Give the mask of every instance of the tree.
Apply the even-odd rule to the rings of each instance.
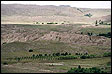
[[[55,56],[55,53],[53,53],[52,56]]]
[[[80,56],[81,59],[85,59],[88,58],[84,55]]]
[[[17,59],[18,63],[20,60],[19,56]]]
[[[42,56],[42,54],[39,54],[39,56]]]
[[[33,52],[32,48],[31,50],[30,48],[29,52]]]
[[[8,65],[8,63],[7,62],[3,62],[3,65]]]
[[[83,32],[80,33],[83,34]]]
[[[98,24],[97,19],[95,23],[97,25]]]
[[[71,53],[68,54],[71,55]]]
[[[75,55],[79,55],[79,53],[75,53]]]
[[[36,22],[36,24],[39,24],[39,22]]]
[[[34,53],[32,56],[33,57],[35,57]]]
[[[67,53],[66,51],[65,56],[69,54]]]
[[[43,55],[46,56],[47,56],[47,54]]]
[[[81,69],[81,66],[79,64],[78,69]]]
[[[51,54],[48,55],[51,56]]]
[[[88,31],[88,35],[91,36],[91,35]]]
[[[35,57],[34,53],[32,56],[33,60]]]
[[[88,55],[87,51],[85,54],[86,55]]]
[[[60,56],[60,53],[57,53],[54,55],[59,56]]]
[[[61,53],[62,56],[64,56],[64,53]]]

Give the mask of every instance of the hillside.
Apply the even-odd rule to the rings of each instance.
[[[97,9],[81,8],[71,7],[68,5],[52,6],[54,5],[46,5],[42,6],[38,5],[34,5],[12,4],[1,4],[1,72],[4,73],[66,73],[73,70],[73,68],[75,69],[79,69],[85,73],[86,70],[89,70],[86,72],[96,73],[98,72],[111,73],[111,10],[109,9]]]
[[[6,22],[15,23],[28,23],[32,24],[38,21],[39,22],[61,22],[65,21],[71,23],[92,23],[97,19],[98,19],[103,16],[111,15],[111,10],[109,9],[91,9],[79,8],[67,6],[62,5],[60,6],[47,5],[43,6],[37,5],[31,5],[15,4],[1,4],[1,14],[2,18],[1,16],[2,23],[8,23]],[[92,14],[92,17],[90,18],[86,16],[83,15],[88,14],[90,14],[88,13]],[[102,20],[108,19],[108,18],[109,17],[105,18]]]

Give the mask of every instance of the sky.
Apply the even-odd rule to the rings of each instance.
[[[111,8],[111,1],[1,1],[2,4],[30,4],[43,5],[57,5],[55,6],[64,5],[70,5],[72,7],[85,8]]]

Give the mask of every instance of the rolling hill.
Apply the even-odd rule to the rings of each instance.
[[[59,6],[47,5],[42,6],[38,5],[31,5],[15,4],[1,4],[1,14],[2,18],[1,16],[2,23],[10,22],[15,23],[21,22],[22,23],[29,23],[33,24],[33,23],[38,21],[39,22],[61,22],[65,21],[69,23],[92,23],[97,19],[104,19],[102,20],[108,19],[108,16],[107,15],[111,15],[111,9],[96,9],[80,8],[72,7],[64,5]],[[92,15],[90,18],[87,16],[83,16],[90,13]],[[103,16],[107,16],[106,18],[103,18]]]

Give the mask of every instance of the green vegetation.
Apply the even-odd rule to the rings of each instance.
[[[110,38],[111,36],[111,28],[83,28],[80,30],[81,34],[85,34],[91,36],[104,36]]]
[[[66,73],[108,73],[104,71],[103,71],[100,69],[96,67],[88,68],[81,68],[80,64],[78,67],[79,68],[72,68]]]
[[[102,55],[105,57],[111,57],[111,52],[106,53],[108,52],[106,52]]]
[[[49,24],[59,24],[54,22],[48,22],[50,23],[46,23]]]
[[[58,25],[35,25],[31,26],[33,25],[29,25],[19,24],[21,25],[13,24],[16,25],[18,27],[24,27],[26,29],[35,29],[44,30],[46,32],[54,31],[59,32],[68,32],[68,31],[73,29],[73,27],[72,26],[68,26]],[[41,32],[40,31],[40,33],[41,33]]]
[[[97,36],[104,36],[110,38],[111,38],[111,32],[106,33],[108,34],[100,34]]]
[[[92,68],[93,70],[93,67],[104,68],[104,71],[109,72],[110,72],[110,68],[111,68],[110,64],[110,60],[111,54],[109,51],[111,50],[111,47],[109,46],[86,45],[74,44],[65,43],[57,41],[48,41],[42,40],[40,41],[36,41],[20,42],[4,43],[1,48],[1,62],[3,66],[2,71],[3,72],[13,72],[12,70],[15,68],[16,69],[14,72],[19,72],[17,71],[26,72],[33,72],[33,71],[37,72],[38,70],[38,73],[40,69],[44,69],[45,70],[47,69],[54,72],[66,72],[72,67],[77,67],[78,65],[82,66],[80,68],[81,69],[83,70],[78,70],[78,72],[82,71],[84,72],[88,72],[88,70],[92,72],[94,71],[89,68]],[[59,25],[61,26],[39,25],[33,25],[35,26],[27,25],[17,25],[21,27],[21,26],[27,29],[33,29],[46,30],[46,32],[54,31],[61,32],[67,32],[70,30],[79,26],[81,26],[81,24],[76,24],[78,25],[65,26]],[[103,33],[108,34],[110,34],[110,28],[88,28],[84,29],[83,27],[83,31],[81,28],[81,34],[86,34],[90,36],[96,35],[96,36]],[[61,65],[49,64],[51,65],[46,65],[46,63],[61,63]],[[99,69],[95,69],[96,72]],[[30,69],[33,67],[34,70]],[[24,69],[27,68],[28,68],[29,66],[29,69]],[[10,67],[10,66],[14,66],[12,67]],[[11,69],[8,69],[9,67]],[[19,69],[20,67],[21,69],[21,70]],[[7,67],[4,66],[6,65]],[[38,66],[39,68],[36,67]],[[27,63],[27,67],[26,65]],[[85,69],[82,69],[83,68]]]
[[[78,8],[76,9],[83,13],[84,12],[80,9]]]
[[[89,13],[84,15],[85,16],[91,17],[93,15]]]
[[[53,22],[48,22],[45,24],[57,24],[59,23]],[[46,23],[40,22],[35,22],[35,24],[44,24]]]
[[[8,62],[9,60],[11,63],[11,61],[15,61],[15,63],[17,62],[21,62],[23,60],[31,60],[32,58],[32,61],[37,59],[44,60],[65,60],[78,59],[87,59],[92,58],[90,59],[94,58],[98,58],[100,57],[94,54],[90,54],[86,53],[82,54],[84,53],[75,53],[77,54],[73,55],[72,54],[67,52],[63,53],[62,53],[56,52],[58,53],[51,53],[53,54],[48,53],[50,54],[44,53],[46,54],[40,54],[42,53],[36,54],[32,53],[32,55],[30,56],[26,55],[28,56],[23,56],[17,57],[17,56],[13,58],[14,57],[6,58]],[[104,52],[103,57],[110,57],[111,55],[110,54],[112,53],[105,53]],[[4,60],[3,65],[4,63],[9,64],[5,62],[7,61],[5,61]],[[14,63],[14,62],[13,62],[13,63]]]
[[[40,72],[39,70],[43,69],[46,70],[46,69],[51,71],[61,73],[59,72],[63,73],[68,72],[66,71],[70,70],[71,67],[74,67],[72,68],[79,66],[79,65],[83,68],[99,67],[101,69],[103,67],[105,68],[101,70],[108,72],[109,73],[111,73],[111,69],[110,67],[112,66],[107,66],[107,63],[111,61],[111,58],[109,57],[104,57],[102,58],[85,59],[80,59],[64,60],[54,60],[56,59],[52,60],[43,60],[39,59],[35,60],[36,59],[32,60],[34,59],[26,60],[28,59],[19,61],[19,63],[14,61],[13,59],[12,62],[16,62],[14,64],[9,62],[8,63],[9,66],[2,67],[1,70],[2,73],[25,73],[23,72],[28,73],[32,73],[36,72],[35,73]],[[60,64],[60,63],[64,65],[56,65],[52,63],[55,63]],[[50,65],[48,64],[47,66],[47,63],[51,63]],[[38,65],[38,69],[37,67]]]
[[[83,45],[85,46],[80,45],[82,46],[74,44],[70,46],[70,45],[67,44],[69,43],[65,43],[56,41],[48,41],[40,40],[42,41],[30,42],[25,42],[27,43],[21,42],[15,42],[9,43],[2,45],[1,49],[2,48],[1,52],[2,51],[1,55],[2,57],[3,58],[10,57],[8,58],[18,56],[18,57],[23,56],[31,56],[33,54],[47,54],[58,53],[55,55],[59,55],[59,52],[61,52],[61,54],[67,52],[66,54],[71,54],[72,56],[75,52],[76,51],[77,51],[81,48],[83,48],[82,51],[86,49],[88,52],[88,54],[102,54],[102,56],[105,51],[106,50],[110,50],[111,48],[112,47],[98,46],[87,46]],[[29,50],[33,50],[34,51],[30,53]],[[74,48],[71,46],[77,47],[79,48]],[[94,50],[95,48],[95,52]]]
[[[30,48],[29,52],[33,52],[32,48],[31,50]]]
[[[95,24],[97,25],[95,26],[102,25],[111,25],[111,23],[100,20],[96,20]]]

